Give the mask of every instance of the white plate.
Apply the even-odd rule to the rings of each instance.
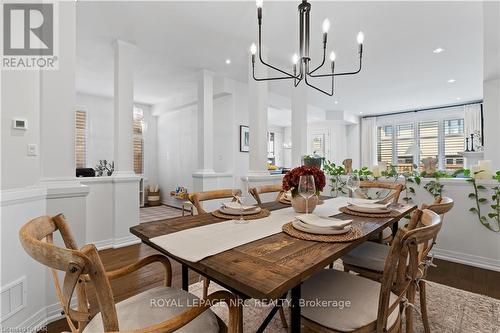
[[[383,209],[377,208],[371,208],[367,206],[348,205],[347,208],[352,211],[364,213],[384,214],[390,213],[392,211],[391,210],[387,208]]]
[[[342,229],[325,228],[313,227],[304,224],[298,220],[296,220],[292,222],[292,226],[296,229],[304,232],[314,234],[331,235],[340,234],[344,234],[350,231],[351,227],[351,225],[348,226]]]
[[[222,206],[219,210],[221,212],[225,214],[232,215],[237,215],[235,216],[241,215],[241,211],[239,209],[235,209],[229,208]],[[255,209],[249,210],[244,210],[242,215],[251,215],[260,213],[261,209],[260,207],[255,207]]]

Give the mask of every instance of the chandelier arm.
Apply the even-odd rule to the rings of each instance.
[[[334,92],[334,79],[332,76],[332,85],[331,92],[328,92],[309,83],[307,79],[307,76],[309,75],[305,75],[305,81],[306,85],[315,89],[329,96],[333,96]]]
[[[347,75],[354,75],[359,73],[362,69],[362,59],[360,55],[359,62],[359,68],[355,71],[350,72],[346,72],[327,74],[318,74],[316,75],[308,74],[312,77],[318,78],[325,77],[344,76]]]
[[[310,75],[317,71],[319,69],[324,65],[326,58],[326,43],[325,46],[323,49],[323,58],[321,64],[312,71],[308,73]]]
[[[262,26],[263,25],[259,24],[259,41],[258,39],[259,47],[259,59],[261,63],[271,68],[288,76],[290,77],[288,78],[295,78],[295,76],[276,67],[267,63],[263,60],[262,53]]]

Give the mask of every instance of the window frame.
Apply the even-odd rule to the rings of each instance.
[[[140,106],[136,105],[134,105],[132,110],[133,114],[132,136],[133,162],[134,173],[137,175],[144,175],[145,173],[145,153],[146,135],[145,135],[147,128],[145,119],[145,115],[144,108]],[[141,140],[141,146],[142,150],[141,155],[142,158],[141,163],[141,173],[136,173],[135,166],[135,159],[134,142],[137,137]],[[142,116],[141,121],[140,119],[142,127],[141,131],[141,134],[138,134],[134,133],[134,122],[136,121],[134,117],[134,113],[135,109],[141,110]]]
[[[392,165],[398,166],[396,136],[396,130],[398,125],[413,124],[414,136],[414,142],[420,144],[420,140],[418,130],[419,123],[438,121],[438,168],[441,170],[445,170],[446,161],[445,158],[445,145],[444,122],[446,121],[458,119],[465,119],[463,108],[463,106],[458,107],[451,107],[447,110],[443,110],[438,114],[431,112],[418,112],[415,114],[412,113],[403,115],[399,114],[385,116],[377,118],[377,133],[379,127],[392,126],[393,133],[392,142],[392,147],[393,151],[392,158]],[[378,153],[379,143],[377,135],[376,150],[377,162],[380,163],[378,160]],[[418,168],[420,165],[420,154],[414,157],[414,161],[418,161]]]

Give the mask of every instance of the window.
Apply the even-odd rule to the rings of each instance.
[[[275,133],[273,132],[268,132],[268,156],[270,157],[274,157],[275,155]]]
[[[410,171],[413,169],[414,159],[414,155],[412,149],[414,145],[414,129],[413,124],[406,124],[402,125],[396,125],[396,140],[397,162],[397,166],[400,171]]]
[[[423,122],[418,124],[419,132],[418,131],[419,143],[419,149],[420,161],[421,161],[427,158],[439,158],[439,121],[429,121],[427,122]],[[420,164],[420,170],[423,171],[423,164]]]
[[[444,164],[446,169],[458,169],[463,167],[463,157],[459,155],[464,151],[464,119],[454,119],[450,120],[444,120]]]
[[[407,171],[413,171],[413,164],[419,164],[421,170],[423,169],[423,165],[421,161],[426,158],[437,158],[439,165],[441,169],[450,170],[458,169],[463,167],[463,158],[460,154],[464,151],[464,118],[455,118],[457,119],[433,120],[403,124],[379,126],[377,130],[377,154],[379,162],[383,162],[397,166],[398,171],[402,172]]]
[[[143,114],[143,110],[138,108],[134,107],[133,116],[133,147],[134,169],[135,174],[143,174],[143,169],[144,144],[143,135],[144,125]]]
[[[87,114],[85,111],[77,110],[75,113],[75,164],[76,168],[85,168],[87,163],[87,130],[86,132],[87,124]]]
[[[393,141],[393,126],[382,126],[378,127],[377,136],[378,146],[377,144],[378,150],[377,154],[379,162],[384,162],[388,164],[393,164],[393,149],[392,145]]]

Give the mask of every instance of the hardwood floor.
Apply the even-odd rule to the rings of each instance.
[[[500,299],[500,289],[497,282],[500,281],[500,272],[492,271],[436,259],[434,261],[438,266],[429,270],[428,280],[475,293],[481,294],[495,298]],[[144,291],[154,286],[160,285],[163,277],[163,271],[160,264],[153,264],[141,270],[126,277],[112,282],[112,287],[116,302],[120,301],[140,292]],[[112,270],[132,263],[142,258],[159,252],[143,244],[139,244],[118,249],[112,249],[100,251],[100,255],[105,266],[106,270]],[[46,332],[53,333],[59,333],[65,331],[69,331],[66,321],[62,319],[49,324]],[[171,260],[173,273],[172,285],[177,288],[181,288],[181,265]],[[189,283],[196,283],[199,279],[198,274],[191,272],[189,278]]]

